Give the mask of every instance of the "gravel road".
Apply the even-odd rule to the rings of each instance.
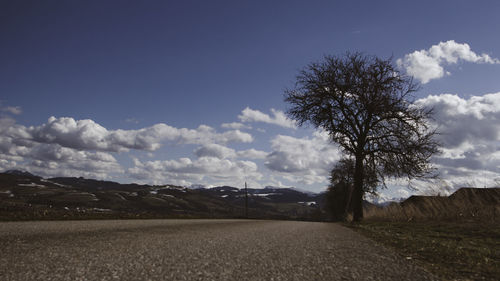
[[[412,262],[342,226],[330,223],[278,221],[228,220],[114,220],[104,221],[0,222],[0,280],[241,280],[434,280],[436,278],[415,266]]]

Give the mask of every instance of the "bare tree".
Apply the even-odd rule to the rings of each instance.
[[[351,158],[343,158],[335,165],[331,171],[330,182],[326,195],[326,207],[332,219],[336,221],[345,221],[348,213],[352,211],[353,188],[355,161]],[[374,167],[368,165],[364,167],[365,173],[363,187],[364,193],[368,193],[375,194],[379,181]]]
[[[354,159],[350,158],[344,158],[338,161],[331,171],[330,180],[330,185],[334,186],[341,183],[352,184],[354,181],[355,163]],[[381,183],[377,174],[376,167],[370,164],[373,163],[366,163],[364,167],[363,188],[363,192],[366,193],[375,194],[377,190],[378,185]]]
[[[299,125],[310,123],[329,132],[332,141],[338,144],[354,161],[353,220],[360,221],[363,217],[362,200],[365,191],[363,187],[367,171],[366,167],[370,167],[382,182],[387,177],[423,177],[429,175],[433,170],[428,159],[437,151],[438,144],[433,139],[435,132],[428,126],[428,121],[431,116],[431,110],[414,106],[411,94],[419,88],[412,78],[402,74],[393,66],[391,59],[385,60],[357,53],[348,53],[342,57],[326,56],[322,62],[310,64],[298,74],[295,87],[285,91],[285,101],[291,105],[287,113],[293,119],[297,120]]]

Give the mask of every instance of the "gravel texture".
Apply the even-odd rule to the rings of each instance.
[[[110,221],[82,221],[16,222],[0,223],[0,280],[437,280],[433,276],[416,266],[413,262],[338,224],[326,223],[284,221],[224,220],[114,220]]]

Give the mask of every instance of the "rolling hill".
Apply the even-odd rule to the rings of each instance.
[[[91,218],[159,218],[178,217],[187,218],[191,217],[212,218],[236,218],[245,216],[245,190],[227,186],[194,189],[172,185],[155,185],[121,184],[116,182],[72,177],[62,177],[45,179],[29,173],[20,171],[8,171],[0,174],[0,220],[36,219],[68,219]],[[283,188],[267,187],[263,189],[248,189],[248,213],[251,218],[301,219],[313,219],[318,217],[321,212],[319,208],[320,195],[303,192],[292,188]]]

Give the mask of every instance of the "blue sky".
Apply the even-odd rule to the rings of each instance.
[[[500,45],[498,13],[500,6],[496,1],[152,1],[0,1],[0,98],[1,104],[0,169],[24,169],[46,176],[82,176],[130,182],[193,184],[242,186],[245,179],[254,186],[281,185],[319,191],[327,186],[327,172],[340,156],[335,146],[329,144],[325,134],[310,128],[294,128],[293,122],[282,118],[287,105],[283,101],[283,89],[292,87],[298,71],[309,63],[320,60],[324,55],[340,55],[348,51],[360,51],[399,62],[400,69],[414,75],[423,85],[417,96],[421,103],[440,109],[438,125],[446,131],[443,154],[434,160],[443,173],[441,185],[456,187],[467,184],[492,185],[500,178],[500,164],[498,127],[500,114],[495,108],[499,104]],[[406,195],[409,191],[396,185],[386,194]],[[463,128],[454,123],[465,124],[469,121],[473,128]]]

